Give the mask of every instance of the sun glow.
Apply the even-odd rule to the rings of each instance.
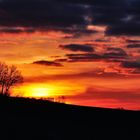
[[[49,95],[49,89],[44,87],[29,87],[28,90],[28,92],[31,94],[27,96],[34,96],[35,98],[48,97]]]
[[[49,86],[51,85],[41,84],[30,84],[32,85],[27,85],[21,88],[21,90],[22,90],[24,95],[22,96],[26,97],[41,98],[46,98],[50,97],[55,96],[57,95],[57,91],[56,93],[57,88],[55,87]]]
[[[20,96],[32,98],[32,97],[35,98],[46,98],[52,96],[52,90],[54,90],[53,88],[45,85],[39,84],[33,84],[29,85],[25,85],[17,87],[12,90],[13,96]]]
[[[11,95],[15,96],[19,96],[33,98],[42,98],[55,97],[65,95],[64,93],[67,93],[67,88],[62,87],[57,85],[53,86],[55,85],[43,84],[38,83],[36,84],[31,84],[27,85],[29,84],[25,85],[27,84],[17,87],[13,88],[12,91],[13,94]]]

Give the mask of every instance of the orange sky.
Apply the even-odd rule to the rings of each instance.
[[[131,7],[123,0],[114,1],[114,4],[109,0],[107,0],[107,3],[95,1],[91,2],[81,1],[81,3],[72,0],[68,0],[68,2],[61,0],[61,4],[56,0],[41,1],[23,0],[19,1],[11,0],[0,0],[0,61],[12,65],[12,64],[16,65],[24,77],[24,83],[16,86],[11,89],[12,96],[19,96],[40,98],[51,97],[55,97],[63,95],[66,97],[66,102],[69,103],[90,106],[108,107],[132,109],[140,109],[140,89],[139,85],[140,81],[140,41],[138,19],[135,12],[137,2],[127,1],[133,4]],[[126,12],[130,10],[130,14]]]
[[[102,58],[98,60],[89,60],[73,62],[63,61],[57,59],[67,59],[66,54],[77,54],[77,53],[67,50],[60,48],[60,44],[84,44],[88,43],[95,49],[96,54],[101,54],[106,52],[106,45],[116,48],[123,48],[130,56],[135,54],[132,49],[130,53],[130,51],[126,48],[127,42],[121,37],[116,38],[114,37],[105,38],[109,42],[97,42],[98,35],[91,35],[90,37],[82,36],[83,39],[79,38],[74,39],[70,38],[64,38],[65,34],[60,32],[53,32],[43,33],[37,32],[39,33],[27,34],[2,34],[0,41],[0,50],[1,60],[9,64],[15,64],[22,73],[24,77],[24,83],[12,89],[12,95],[15,95],[29,97],[41,97],[58,96],[63,95],[67,97],[67,102],[77,104],[91,106],[114,107],[122,107],[130,109],[139,109],[139,104],[138,100],[140,99],[139,88],[139,74],[135,75],[130,72],[134,69],[120,67],[120,62],[114,62],[111,60],[106,60]],[[33,62],[42,60],[59,63],[63,66],[55,66],[55,64],[50,65],[44,64],[33,64]],[[78,54],[86,54],[84,53],[79,51],[78,50]],[[99,34],[102,36],[102,33]]]

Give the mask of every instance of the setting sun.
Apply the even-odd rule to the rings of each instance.
[[[71,94],[68,91],[67,87],[65,87],[65,88],[58,85],[54,85],[56,84],[52,85],[54,86],[50,85],[37,83],[35,84],[27,84],[15,87],[12,90],[13,96],[19,96],[33,98],[37,98],[37,99],[42,98],[55,97],[62,96],[66,95],[63,93]]]
[[[30,91],[30,94],[35,97],[38,98],[45,97],[49,96],[49,90],[47,88],[41,87],[31,87],[27,90]]]
[[[52,93],[51,92],[51,88],[44,85],[37,84],[36,86],[36,84],[34,85],[30,84],[32,85],[24,85],[20,87],[20,86],[16,88],[15,87],[12,91],[14,92],[14,95],[19,95],[19,94],[25,97],[29,97],[40,98],[45,98],[50,97]]]
[[[36,85],[32,84],[34,85],[28,85],[24,87],[22,87],[22,90],[25,97],[29,97],[40,98],[46,98],[51,96],[52,95],[51,91],[51,87],[49,87],[45,85],[39,84],[34,84]]]

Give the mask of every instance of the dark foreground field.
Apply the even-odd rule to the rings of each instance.
[[[34,140],[35,138],[41,140],[96,140],[100,139],[104,140],[109,139],[113,140],[116,139],[120,140],[121,139],[125,140],[130,139],[134,140],[136,139],[140,139],[140,111],[135,111],[108,109],[88,107],[76,106],[50,102],[50,101],[37,100],[33,99],[2,97],[1,95],[0,100],[0,140],[6,140],[4,139],[12,140],[10,139],[28,140],[26,139]]]

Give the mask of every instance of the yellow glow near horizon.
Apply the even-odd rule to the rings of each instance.
[[[27,96],[32,96],[36,98],[47,97],[49,96],[49,89],[48,89],[44,87],[31,87],[27,88],[27,89],[30,94],[30,95]]]
[[[13,96],[17,96],[16,95],[20,96],[20,95],[24,97],[28,97],[41,98],[46,98],[51,96],[52,95],[52,91],[51,87],[45,85],[39,84],[33,84],[29,85],[25,85],[17,87],[16,87],[12,90]]]
[[[15,87],[12,89],[12,95],[15,96],[29,97],[30,99],[30,97],[37,98],[44,98],[53,97],[65,95],[65,93],[69,93],[67,92],[69,88],[65,87],[63,87],[56,85],[55,86],[53,85],[44,84],[36,83],[37,84],[32,84],[26,85],[26,84],[21,86]]]
[[[30,84],[32,85],[27,85],[21,88],[21,91],[22,89],[24,95],[22,96],[28,97],[41,98],[45,98],[54,96],[58,96],[58,94],[59,96],[58,91],[62,91],[57,87],[45,84]]]

